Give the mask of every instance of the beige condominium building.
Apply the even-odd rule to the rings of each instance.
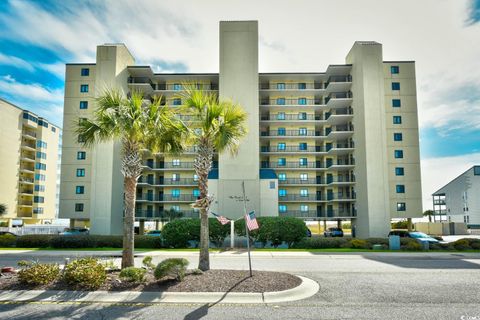
[[[96,62],[91,64],[68,64],[66,73],[60,217],[72,219],[72,224],[90,224],[92,233],[118,234],[122,231],[123,199],[122,176],[120,172],[120,150],[118,142],[104,143],[90,150],[82,147],[73,128],[80,119],[90,117],[95,109],[94,99],[108,87],[118,87],[126,94],[132,90],[142,90],[148,98],[160,94],[169,106],[176,108],[184,103],[179,95],[185,82],[195,82],[201,89],[219,93],[220,99],[231,99],[241,104],[248,113],[248,134],[242,141],[238,155],[221,154],[215,157],[209,181],[210,192],[215,198],[211,211],[233,218],[243,215],[243,204],[230,197],[241,194],[241,181],[245,182],[249,210],[255,210],[258,216],[291,216],[311,220],[335,221],[351,220],[359,237],[386,236],[390,228],[390,219],[422,216],[415,68],[413,61],[383,61],[381,43],[356,41],[342,65],[330,65],[325,72],[277,73],[258,73],[258,25],[256,21],[234,22],[220,22],[220,73],[154,73],[150,66],[136,65],[133,57],[124,44],[98,45]],[[199,196],[193,166],[194,150],[190,149],[181,156],[162,154],[145,154],[144,171],[137,188],[137,220],[158,220],[170,209],[181,212],[184,217],[199,216],[189,205]]]
[[[26,224],[42,223],[46,220],[56,219],[56,203],[58,148],[60,132],[59,127],[27,110],[22,109],[0,98],[0,116],[2,123],[0,130],[0,203],[7,205],[7,211],[5,215],[0,216],[0,220],[11,226],[13,220],[22,220]]]

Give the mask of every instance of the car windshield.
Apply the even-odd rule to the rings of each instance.
[[[424,233],[420,232],[411,232],[410,235],[412,238],[431,238],[431,237]]]

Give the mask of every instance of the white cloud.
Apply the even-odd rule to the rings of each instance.
[[[432,207],[432,199],[431,194],[435,192],[439,189],[474,165],[480,165],[480,153],[472,153],[459,156],[424,159],[421,162],[422,178],[423,204],[424,210],[431,209]]]
[[[28,62],[24,60],[17,57],[5,55],[5,54],[0,53],[0,65],[5,65],[12,66],[17,68],[24,69],[30,71],[34,71],[34,67]]]

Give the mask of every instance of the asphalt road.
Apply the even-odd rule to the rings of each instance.
[[[256,252],[253,256],[254,269],[286,271],[312,278],[320,284],[320,290],[315,296],[301,301],[272,305],[227,305],[223,304],[207,305],[180,305],[176,304],[138,305],[127,305],[52,303],[44,304],[40,303],[0,304],[0,319],[208,319],[451,319],[480,320],[480,254],[392,253],[335,254],[279,253]],[[45,252],[25,253],[0,251],[0,266],[12,260],[35,258],[47,261],[62,261],[65,252]],[[244,269],[248,266],[245,253],[227,252],[212,255],[212,267]],[[168,256],[186,256],[195,267],[197,253],[155,252],[154,260],[158,261]],[[80,254],[91,255],[91,251]],[[100,254],[113,255],[104,252]]]

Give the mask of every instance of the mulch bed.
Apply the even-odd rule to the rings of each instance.
[[[120,280],[118,276],[118,272],[109,273],[106,283],[97,290],[118,291],[144,291],[155,292],[159,291],[168,292],[254,292],[256,293],[287,290],[296,287],[301,284],[302,280],[294,275],[278,272],[255,271],[250,279],[248,271],[230,270],[210,270],[199,275],[191,274],[187,275],[182,282],[167,278],[156,280],[151,273],[146,274],[146,283],[133,283]],[[18,282],[16,274],[6,274],[0,277],[0,290],[75,290],[66,284],[62,280],[58,280],[50,284],[33,287],[24,285]],[[76,290],[84,290],[80,288]]]

